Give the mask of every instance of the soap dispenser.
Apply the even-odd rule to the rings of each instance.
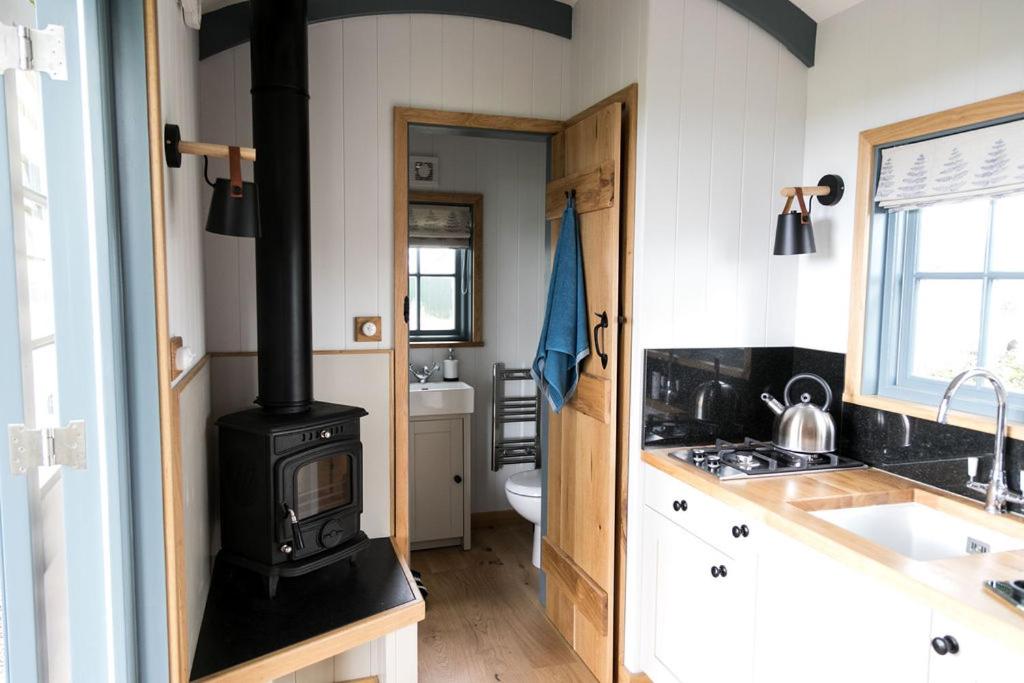
[[[443,380],[447,382],[453,382],[458,381],[458,365],[459,361],[455,358],[453,348],[448,348],[448,358],[443,361]]]

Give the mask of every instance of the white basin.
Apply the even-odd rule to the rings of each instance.
[[[987,552],[996,553],[1024,548],[1024,537],[1011,536],[918,502],[895,503],[812,511],[815,516],[914,560],[927,561],[964,556],[976,552],[983,552],[982,547],[987,546]]]
[[[474,404],[474,391],[473,387],[461,381],[455,382],[442,382],[410,383],[409,388],[409,404],[411,417],[436,415],[469,414],[473,412]]]

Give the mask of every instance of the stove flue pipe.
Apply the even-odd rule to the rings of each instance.
[[[255,240],[256,258],[259,404],[270,413],[296,413],[308,410],[312,399],[312,370],[309,123],[308,104],[307,0],[251,0],[251,61],[253,141],[260,154],[255,166],[255,178],[259,191],[260,237]]]

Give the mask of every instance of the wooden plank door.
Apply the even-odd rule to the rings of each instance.
[[[566,193],[575,190],[590,331],[590,354],[584,361],[576,393],[558,415],[550,411],[545,467],[547,471],[547,532],[542,545],[542,566],[547,576],[547,615],[599,681],[612,681],[616,472],[619,285],[621,140],[622,104],[615,101],[567,127],[552,139],[552,181],[547,185],[546,215],[552,222],[552,252],[557,240]],[[594,332],[603,315],[608,327]],[[607,356],[603,364],[599,350]]]

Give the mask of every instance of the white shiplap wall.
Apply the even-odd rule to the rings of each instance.
[[[798,261],[770,256],[775,216],[781,209],[777,189],[799,181],[803,163],[807,68],[765,32],[716,0],[646,0],[635,7],[641,18],[640,103],[637,166],[637,213],[634,290],[634,356],[632,360],[630,483],[627,562],[626,666],[637,672],[639,627],[633,596],[639,595],[642,471],[639,456],[644,348],[661,347],[781,345],[793,343]],[[619,27],[602,18],[601,0],[579,0],[578,28],[599,28],[595,36],[580,35],[581,46],[615,44]],[[588,19],[591,9],[598,18]]]
[[[197,361],[205,352],[202,238],[206,204],[202,199],[200,192],[202,160],[186,155],[180,169],[164,168],[164,181],[169,301],[169,327],[171,336],[182,336],[184,344],[192,349]],[[180,9],[172,2],[162,2],[158,4],[160,89],[163,122],[179,124],[185,139],[195,139],[199,125],[199,72],[195,57],[198,49],[198,34],[182,23]]]
[[[425,15],[390,15],[355,18],[314,24],[309,27],[314,348],[321,349],[390,348],[392,341],[392,109],[396,104],[491,113],[560,118],[572,111],[568,88],[569,41],[531,29],[479,19]],[[255,274],[252,242],[210,235],[206,237],[207,329],[211,351],[255,350]],[[251,144],[249,49],[248,43],[200,62],[202,137]],[[353,342],[353,317],[376,314],[383,315],[382,343]],[[210,166],[223,175],[223,164]]]
[[[509,475],[532,466],[510,465],[495,473],[490,470],[490,416],[492,364],[503,361],[508,367],[529,367],[534,355],[543,318],[546,292],[544,288],[545,248],[544,200],[546,177],[546,142],[539,141],[493,139],[456,135],[425,134],[420,131],[410,136],[410,154],[436,155],[439,160],[439,191],[478,192],[484,196],[484,347],[455,349],[460,363],[460,378],[475,387],[474,411],[471,423],[472,454],[471,489],[473,513],[510,508],[503,488]],[[422,366],[447,357],[447,349],[411,349],[410,361]]]
[[[203,264],[203,229],[207,204],[201,192],[202,159],[184,155],[181,169],[164,168],[164,208],[166,225],[169,332],[173,336],[181,336],[185,345],[193,350],[195,362],[206,353]],[[194,654],[209,586],[212,564],[208,473],[207,426],[210,398],[209,369],[205,367],[182,392],[180,403],[183,489],[187,618],[190,656]],[[199,126],[199,69],[195,56],[198,50],[198,34],[183,24],[179,8],[172,2],[159,2],[158,6],[160,90],[163,122],[179,124],[184,139],[197,139]]]
[[[818,25],[816,64],[809,73],[804,180],[813,181],[826,172],[839,173],[847,180],[846,199],[834,207],[814,207],[814,223],[819,253],[801,258],[797,304],[796,342],[801,346],[845,353],[847,342],[858,132],[870,128],[1024,89],[1024,3],[1019,0],[868,0]]]

